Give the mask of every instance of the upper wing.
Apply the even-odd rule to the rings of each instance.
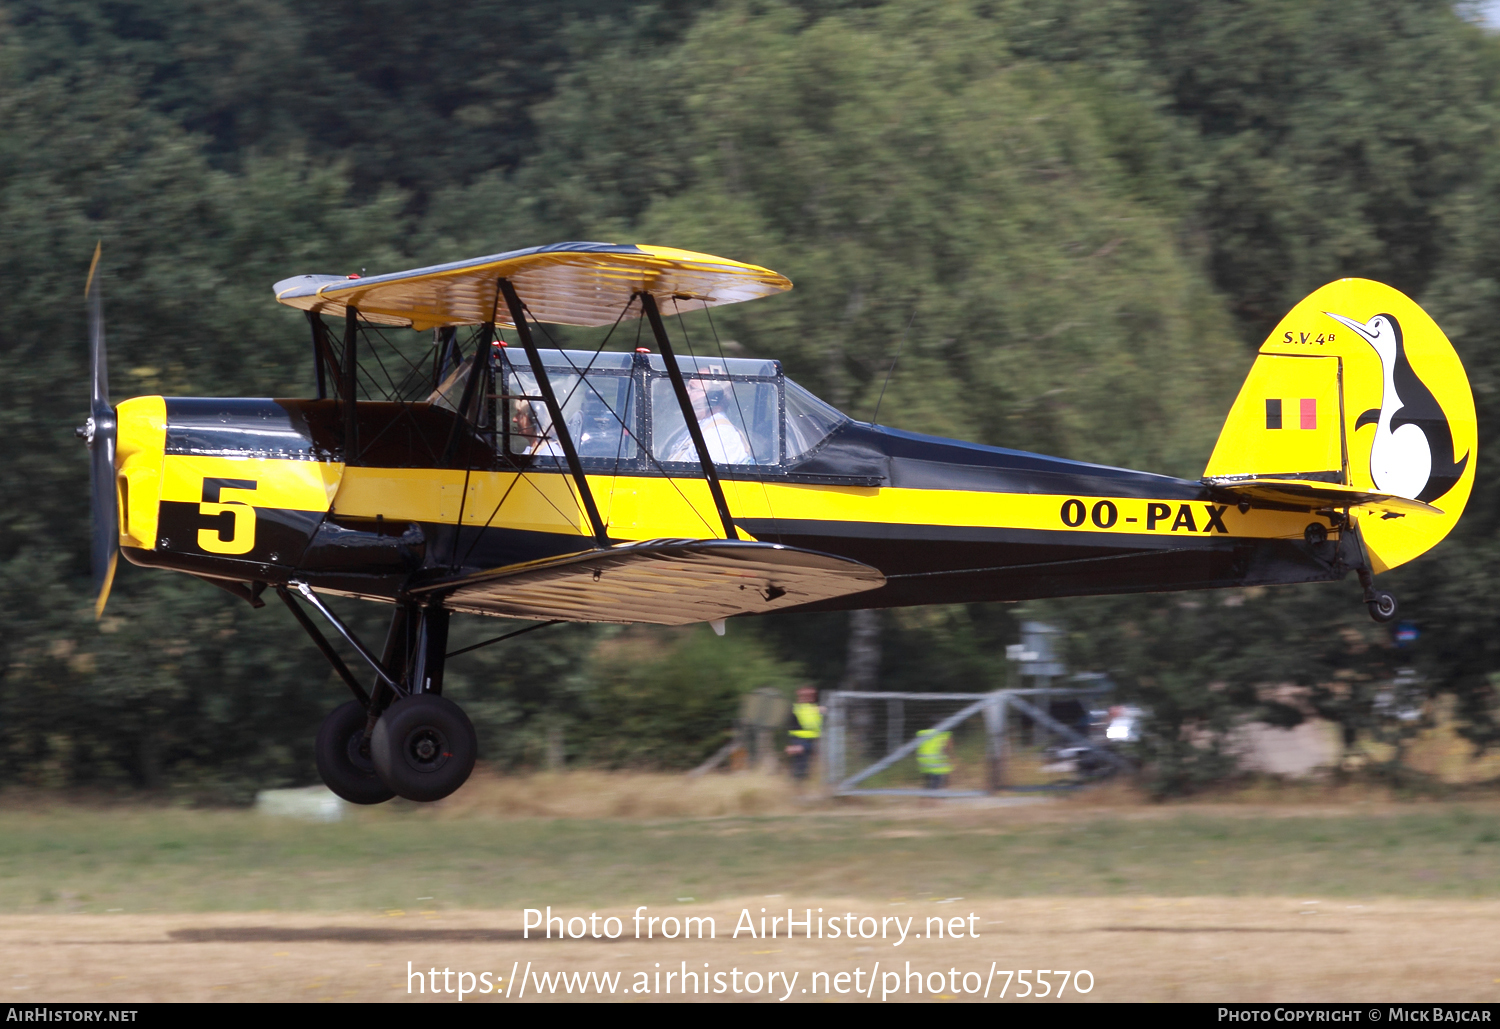
[[[325,275],[303,275],[279,281],[272,287],[279,302],[304,310],[343,316],[347,306],[355,306],[365,321],[424,330],[436,326],[492,323],[511,325],[510,314],[498,294],[497,279],[508,278],[537,321],[580,326],[600,326],[614,323],[636,292],[650,292],[660,300],[671,298],[691,301],[694,307],[723,305],[767,296],[791,289],[791,280],[769,269],[709,255],[661,247],[583,242],[567,242],[365,278]]]
[[[1365,507],[1398,514],[1418,513],[1427,514],[1443,514],[1441,510],[1423,502],[1403,497],[1340,485],[1307,480],[1284,479],[1250,476],[1212,477],[1204,480],[1208,485],[1234,493],[1247,499],[1258,499],[1281,504],[1292,504],[1309,507]]]
[[[426,584],[411,592],[439,596],[444,607],[470,613],[586,622],[647,623],[674,625],[723,619],[732,615],[767,612],[876,588],[885,584],[885,576],[870,566],[844,558],[770,543],[720,540],[654,540],[529,562]]]

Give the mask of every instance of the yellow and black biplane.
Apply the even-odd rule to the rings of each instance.
[[[120,550],[131,563],[194,574],[259,607],[264,590],[276,591],[355,696],[322,724],[315,753],[332,790],[355,803],[442,798],[466,781],[478,747],[468,718],[441,693],[452,611],[536,620],[715,625],[739,615],[1340,580],[1352,570],[1377,621],[1395,616],[1395,600],[1372,580],[1444,538],[1462,512],[1474,479],[1477,434],[1472,396],[1458,356],[1434,322],[1411,299],[1380,283],[1348,278],[1321,288],[1296,307],[1267,339],[1230,413],[1202,480],[1194,481],[910,433],[851,419],[785,377],[777,360],[698,354],[681,328],[673,340],[663,316],[770,296],[792,287],[782,274],[733,260],[661,247],[569,242],[375,277],[306,275],[275,283],[275,300],[307,313],[318,390],[315,399],[136,398],[109,404],[97,255],[89,277],[94,395],[85,434],[91,447],[97,608],[102,611]],[[329,593],[394,605],[385,645],[377,654],[325,605]],[[548,325],[613,327],[596,351],[538,346]],[[368,691],[318,628],[313,613],[335,628],[374,671]],[[402,329],[432,334],[414,362],[386,336]],[[604,349],[625,321],[648,346]]]

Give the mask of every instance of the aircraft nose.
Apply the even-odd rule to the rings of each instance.
[[[115,462],[121,545],[147,549],[155,549],[166,431],[166,412],[164,399],[158,395],[125,400],[117,408],[117,441]]]

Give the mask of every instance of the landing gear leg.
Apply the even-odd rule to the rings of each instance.
[[[477,756],[477,737],[470,721],[458,705],[441,696],[447,642],[448,612],[442,608],[411,609],[401,627],[393,626],[388,652],[396,640],[404,648],[400,654],[388,653],[388,667],[395,667],[398,659],[407,672],[405,680],[409,692],[399,696],[379,715],[370,737],[370,751],[376,773],[387,787],[406,799],[429,802],[446,797],[462,786],[471,773]]]
[[[1388,623],[1396,617],[1398,606],[1396,599],[1391,593],[1376,589],[1370,559],[1357,525],[1350,518],[1346,509],[1341,513],[1337,527],[1341,533],[1341,551],[1336,558],[1336,567],[1348,568],[1352,566],[1356,572],[1363,592],[1363,600],[1372,619],[1378,623]],[[1309,543],[1313,527],[1308,525]]]
[[[379,661],[304,583],[289,583],[333,626],[377,672],[373,691],[368,695],[285,586],[277,590],[285,603],[357,698],[332,712],[320,728],[316,748],[317,767],[329,788],[352,803],[375,804],[397,795],[416,801],[434,801],[450,795],[467,781],[477,757],[477,739],[471,722],[457,705],[441,696],[447,644],[449,612],[440,607],[420,608],[413,604],[397,604]]]
[[[1398,609],[1397,601],[1392,593],[1375,589],[1373,575],[1368,569],[1359,569],[1358,573],[1361,585],[1364,591],[1364,599],[1371,618],[1378,623],[1388,623],[1396,617]]]
[[[412,609],[407,605],[398,605],[393,613],[381,658],[382,665],[397,677],[402,689],[407,689],[407,677],[401,672],[410,665],[411,642],[410,638]],[[366,708],[366,719],[359,749],[365,759],[372,761],[371,767],[373,772],[372,743],[373,735],[380,717],[398,695],[396,688],[378,675]]]

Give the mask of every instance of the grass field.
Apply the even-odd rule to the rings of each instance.
[[[465,807],[425,809],[387,805],[334,824],[307,823],[240,811],[27,804],[0,806],[0,913],[375,910],[406,907],[429,895],[431,908],[509,908],[545,903],[588,904],[663,903],[688,894],[701,900],[798,890],[872,897],[1209,896],[1500,898],[1500,805],[1415,803],[1321,804],[1093,805],[1086,799],[1014,807],[979,804],[795,805],[783,794],[752,803],[774,813],[663,817],[650,814],[652,777],[635,778],[644,817],[566,817],[488,813],[482,794],[509,788],[499,779],[478,788]]]
[[[1169,806],[1145,804],[1117,792],[1039,803],[839,803],[797,796],[780,781],[728,776],[695,785],[676,777],[583,776],[481,781],[454,802],[425,809],[387,805],[329,825],[272,818],[254,812],[52,802],[12,795],[0,803],[0,943],[12,957],[12,999],[407,999],[392,971],[410,960],[499,972],[533,959],[573,970],[630,968],[646,957],[793,969],[890,959],[1091,968],[1104,985],[1091,999],[1500,999],[1500,804],[1397,803],[1378,798],[1312,794]],[[742,905],[793,905],[919,916],[977,911],[985,938],[890,953],[845,942],[653,944],[654,950],[587,942],[545,945],[517,939],[522,907],[629,913],[640,903],[657,912],[713,912],[727,928]]]

